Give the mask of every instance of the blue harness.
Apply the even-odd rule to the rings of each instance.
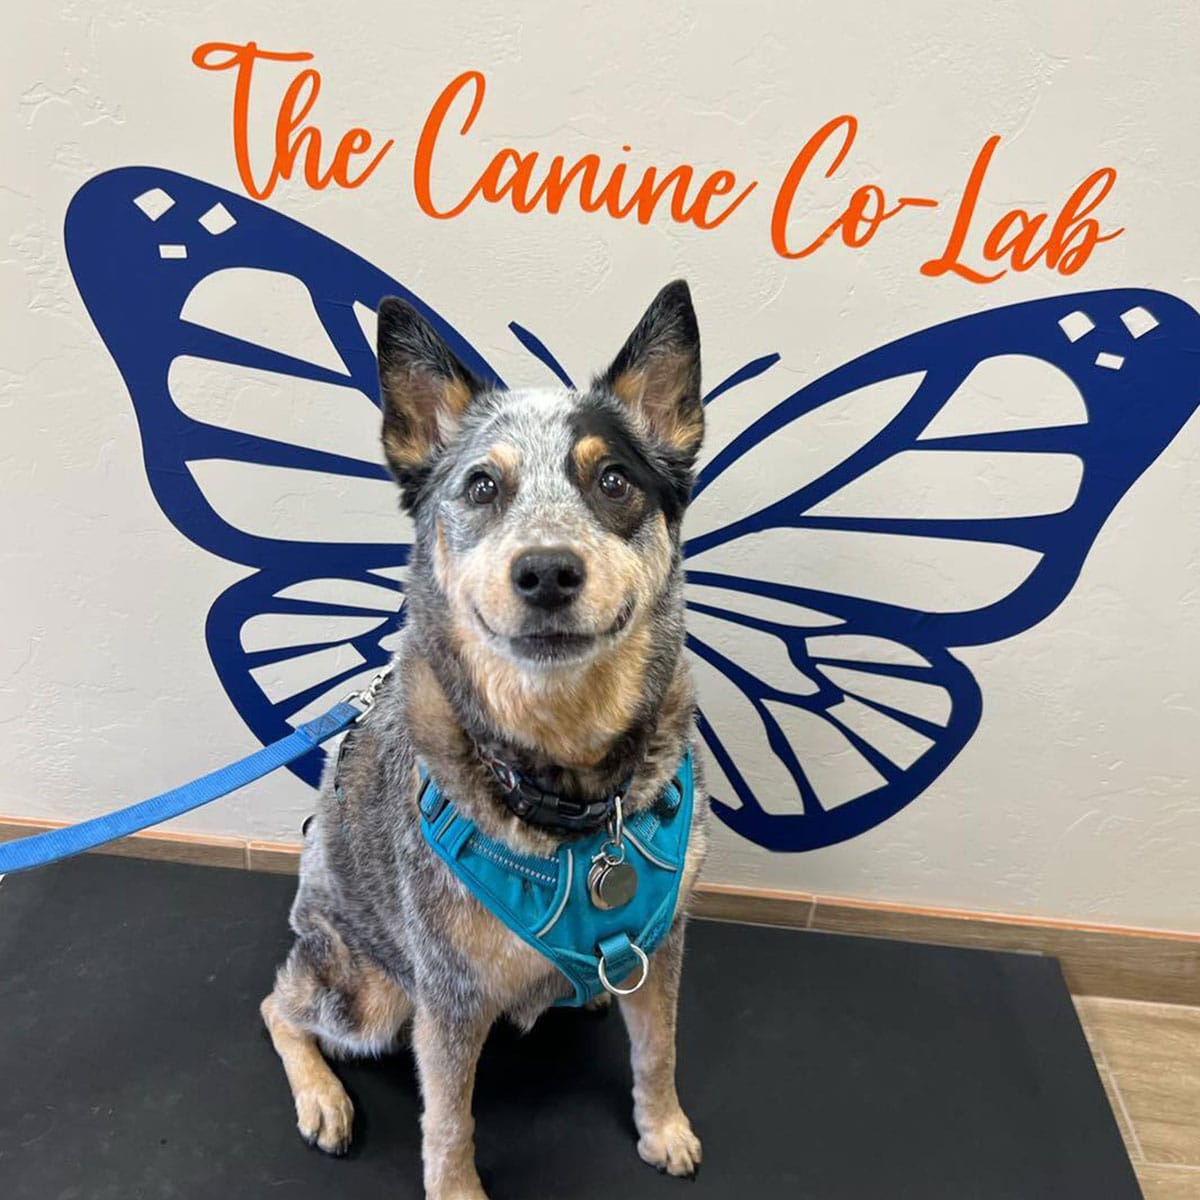
[[[694,778],[691,748],[687,748],[676,776],[653,805],[630,818],[623,831],[624,861],[637,871],[638,887],[633,897],[620,907],[606,910],[594,905],[588,884],[589,872],[613,841],[608,829],[559,848],[555,856],[524,856],[482,833],[441,790],[435,779],[421,766],[420,823],[428,843],[482,905],[514,933],[553,963],[572,985],[572,995],[558,1001],[559,1006],[582,1006],[606,990],[620,995],[638,989],[648,973],[648,958],[669,932],[676,910],[693,813]],[[635,974],[637,980],[627,989],[617,986]]]

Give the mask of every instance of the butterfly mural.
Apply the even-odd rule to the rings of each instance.
[[[803,851],[847,840],[881,824],[922,794],[970,740],[981,718],[980,686],[954,650],[1008,639],[1045,618],[1067,595],[1099,530],[1123,495],[1171,441],[1197,407],[1200,314],[1164,292],[1115,288],[1020,303],[940,324],[874,350],[799,389],[772,385],[779,354],[757,356],[707,393],[709,435],[685,532],[689,637],[715,813],[743,838],[775,851]],[[409,550],[379,450],[373,311],[386,294],[416,303],[475,374],[505,384],[461,334],[404,285],[333,240],[259,203],[176,172],[130,166],[88,181],[70,203],[65,232],[70,267],[87,309],[129,389],[140,429],[148,482],[163,513],[191,542],[250,571],[215,599],[205,625],[206,646],[225,692],[259,740],[274,740],[376,671],[391,654]],[[231,316],[228,288],[261,288],[300,307],[294,328],[263,330]],[[569,386],[570,376],[539,337],[515,323],[509,327],[536,364]],[[320,750],[292,768],[311,785],[320,778]]]

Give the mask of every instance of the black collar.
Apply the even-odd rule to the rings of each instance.
[[[631,780],[606,796],[590,800],[575,800],[542,788],[531,779],[499,759],[483,754],[481,758],[494,777],[506,806],[519,819],[542,828],[575,832],[594,832],[613,817],[618,797],[623,798]]]
[[[632,783],[632,774],[623,785],[607,795],[593,800],[574,800],[541,787],[527,776],[503,761],[477,748],[477,753],[494,777],[506,806],[518,818],[540,828],[581,833],[595,832],[614,816],[617,798],[624,798]],[[350,730],[339,747],[334,775],[334,787],[338,789],[343,760],[352,743],[354,730]],[[306,833],[310,817],[305,822],[301,833]]]

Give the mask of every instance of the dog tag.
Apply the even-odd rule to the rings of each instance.
[[[593,860],[588,877],[588,889],[593,905],[602,910],[613,910],[626,904],[635,896],[638,886],[638,872],[627,863],[603,852]]]

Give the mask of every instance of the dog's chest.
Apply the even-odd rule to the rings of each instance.
[[[449,934],[454,945],[471,963],[482,990],[503,1006],[521,997],[537,984],[557,972],[550,961],[518,937],[472,898],[468,898],[464,888],[464,899],[449,921]]]

